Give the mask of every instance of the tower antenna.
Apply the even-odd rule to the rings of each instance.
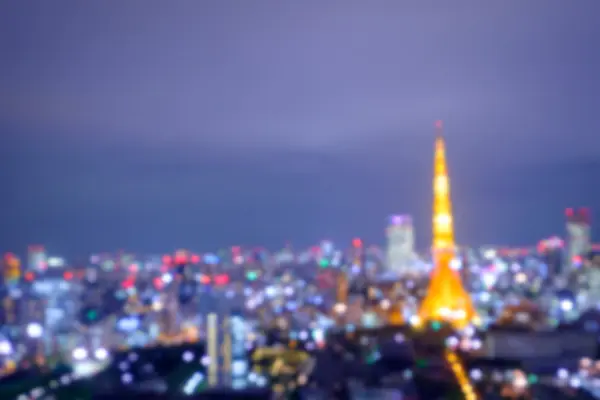
[[[439,138],[443,137],[443,122],[442,120],[439,120],[435,121],[435,128],[436,136]]]

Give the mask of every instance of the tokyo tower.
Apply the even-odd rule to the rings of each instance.
[[[459,274],[451,268],[451,263],[455,256],[455,248],[453,222],[450,194],[450,185],[447,168],[445,144],[442,134],[442,121],[436,121],[437,136],[435,144],[433,192],[433,235],[432,252],[435,265],[431,277],[428,290],[419,310],[420,321],[442,321],[447,322],[458,328],[462,328],[474,321],[477,317],[470,295],[463,286]]]

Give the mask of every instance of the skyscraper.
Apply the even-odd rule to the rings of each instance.
[[[415,272],[415,253],[414,232],[412,218],[407,215],[394,215],[389,218],[388,225],[386,229],[387,245],[387,271],[397,274],[403,274]]]
[[[36,272],[43,271],[47,268],[47,258],[44,246],[38,245],[33,245],[28,247],[28,257],[27,270]]]
[[[580,265],[583,258],[587,257],[591,249],[590,226],[590,219],[589,210],[586,208],[580,208],[576,210],[570,208],[566,210],[566,227],[568,236],[567,241],[567,264],[571,269]]]

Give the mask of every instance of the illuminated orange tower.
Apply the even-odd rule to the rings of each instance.
[[[437,136],[435,144],[433,191],[433,237],[432,250],[435,266],[431,276],[428,291],[419,311],[420,321],[446,321],[458,328],[464,327],[476,318],[476,313],[470,295],[464,288],[459,275],[450,265],[455,255],[455,248],[452,211],[450,195],[450,187],[446,159],[445,144],[442,134],[442,121],[436,121]]]

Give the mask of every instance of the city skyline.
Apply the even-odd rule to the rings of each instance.
[[[564,235],[564,208],[590,206],[593,220],[600,210],[600,190],[593,184],[600,171],[597,135],[600,125],[593,112],[600,101],[600,82],[596,78],[600,63],[591,38],[600,33],[593,19],[597,4],[582,0],[575,9],[550,0],[542,9],[533,3],[462,7],[386,6],[375,7],[357,3],[347,8],[282,5],[266,2],[235,7],[211,4],[162,8],[149,1],[142,14],[132,3],[115,8],[105,3],[87,7],[2,5],[2,25],[10,39],[0,43],[3,54],[12,55],[0,67],[0,156],[8,194],[2,198],[0,240],[7,250],[19,251],[35,242],[68,254],[122,248],[149,252],[181,247],[208,249],[234,244],[280,246],[287,241],[304,245],[326,238],[338,241],[360,236],[367,242],[384,243],[385,218],[391,213],[413,214],[418,248],[428,247],[430,236],[433,120],[444,119],[459,244],[529,244],[553,234]]]

